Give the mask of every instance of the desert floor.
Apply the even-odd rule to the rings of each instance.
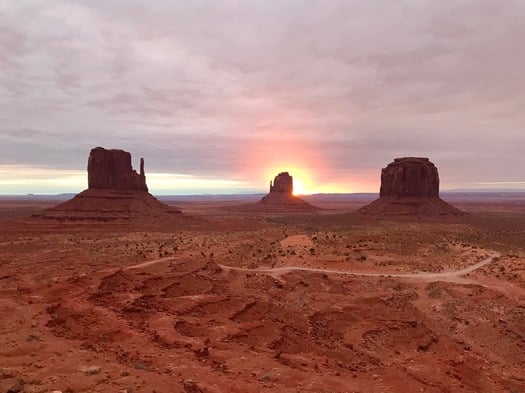
[[[412,218],[379,220],[363,217],[354,211],[362,202],[324,200],[320,197],[311,202],[328,209],[316,214],[274,215],[236,214],[223,209],[235,201],[193,200],[172,202],[194,218],[181,218],[169,223],[98,223],[56,222],[28,218],[53,202],[1,199],[0,204],[0,393],[17,384],[26,392],[390,392],[525,392],[525,201],[457,201],[456,206],[471,213],[464,217],[433,219]]]

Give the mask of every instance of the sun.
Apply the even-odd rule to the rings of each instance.
[[[288,164],[290,165],[285,165],[275,166],[265,171],[265,178],[272,180],[277,175],[282,172],[288,172],[292,176],[293,180],[293,195],[297,196],[300,195],[308,195],[315,194],[317,189],[314,179],[310,173],[309,168],[300,167],[297,165]]]
[[[297,196],[298,195],[303,195],[308,194],[301,180],[294,178],[293,185],[293,195]]]

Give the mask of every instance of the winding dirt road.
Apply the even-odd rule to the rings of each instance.
[[[248,268],[236,267],[218,264],[223,270],[231,270],[258,273],[266,274],[277,277],[290,272],[297,271],[302,271],[315,273],[373,277],[392,277],[423,280],[428,281],[467,281],[462,276],[469,274],[493,262],[500,257],[500,253],[492,253],[490,256],[472,265],[456,271],[438,272],[440,273],[425,272],[411,273],[367,272],[347,271],[319,268],[314,268],[295,266],[289,266],[270,268],[258,268],[252,269]],[[148,267],[159,263],[171,261],[178,259],[180,257],[167,257],[148,261],[135,265],[126,267],[122,270],[133,270]]]
[[[428,272],[410,273],[387,273],[389,272],[378,273],[346,271],[327,269],[290,266],[271,268],[259,269],[253,269],[227,266],[219,264],[220,267],[225,270],[232,270],[259,273],[263,273],[277,276],[294,271],[302,271],[327,274],[334,274],[358,276],[377,277],[392,277],[418,279],[430,281],[456,281],[461,280],[461,277],[485,266],[495,261],[501,254],[495,253],[490,256],[468,267],[455,271],[435,273]]]

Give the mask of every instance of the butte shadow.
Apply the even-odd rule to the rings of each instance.
[[[357,210],[360,214],[374,216],[416,216],[423,217],[446,216],[459,216],[467,214],[444,201],[439,196],[439,176],[437,168],[428,158],[411,157],[397,158],[381,171],[381,180],[380,197],[371,203]]]
[[[232,206],[225,209],[229,211],[242,212],[271,213],[311,213],[319,211],[320,208],[310,204],[302,199],[293,195],[293,177],[287,172],[283,172],[278,174],[270,184],[270,192],[256,203]]]
[[[69,200],[55,207],[43,211],[42,218],[62,220],[85,220],[110,221],[146,217],[161,219],[175,216],[182,216],[181,210],[162,203],[149,193],[144,170],[144,161],[141,157],[140,170],[139,174],[133,169],[131,163],[131,153],[122,150],[112,149],[108,150],[101,147],[97,147],[91,150],[88,161],[88,188]]]

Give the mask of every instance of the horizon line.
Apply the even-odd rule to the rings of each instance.
[[[148,191],[152,195],[162,197],[204,196],[256,196],[269,194],[265,191],[257,192],[241,192],[233,193],[229,192],[209,193],[187,193],[183,194],[171,193],[153,193]],[[482,188],[466,188],[464,189],[450,189],[440,190],[440,193],[466,193],[470,192],[487,193],[495,192],[518,193],[525,193],[525,188],[498,189]],[[0,193],[0,197],[53,197],[79,194],[81,192],[63,192],[59,193]],[[379,191],[375,192],[365,191],[360,192],[323,192],[299,194],[295,196],[306,196],[304,197],[319,195],[378,195]]]

